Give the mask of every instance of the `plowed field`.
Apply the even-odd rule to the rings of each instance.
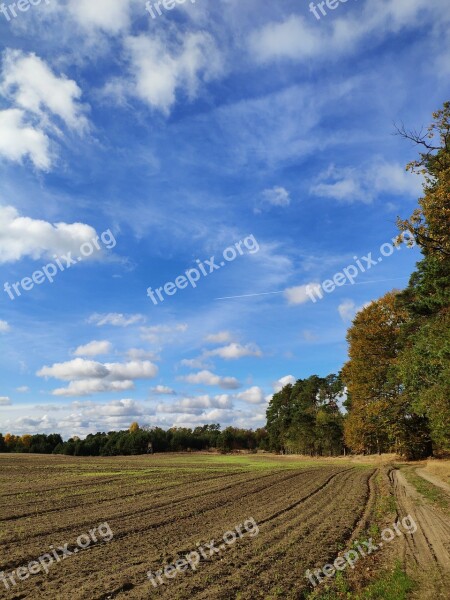
[[[87,458],[0,455],[0,571],[11,573],[66,543],[71,555],[51,565],[47,573],[30,574],[22,581],[15,577],[16,585],[0,583],[0,597],[19,599],[38,598],[86,600],[133,598],[207,599],[302,598],[308,586],[304,571],[315,565],[323,565],[343,548],[362,517],[369,498],[370,479],[376,469],[362,466],[324,464],[260,457],[228,457],[201,455],[168,455],[141,457]],[[244,535],[219,553],[199,563],[195,571],[189,568],[155,588],[147,576],[148,571],[155,572],[214,539],[219,545],[224,534],[250,518],[254,519],[260,529],[257,535]],[[98,540],[84,549],[77,547],[77,538],[106,521],[114,535],[110,541]]]

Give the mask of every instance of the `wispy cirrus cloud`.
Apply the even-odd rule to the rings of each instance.
[[[116,327],[127,327],[145,322],[147,318],[141,314],[133,314],[111,313],[101,314],[95,313],[88,318],[87,322],[100,327],[108,325]]]
[[[364,168],[359,167],[337,168],[332,165],[318,176],[318,181],[310,187],[310,191],[313,195],[332,199],[342,202],[351,203],[359,201],[366,203],[370,203],[382,194],[391,194],[397,196],[404,196],[417,197],[422,192],[422,179],[417,176],[406,171],[404,167],[398,163],[389,163],[383,160],[376,160],[372,166]]]

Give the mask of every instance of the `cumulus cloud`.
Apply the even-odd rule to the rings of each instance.
[[[113,313],[99,314],[95,313],[88,318],[88,323],[94,324],[100,327],[101,326],[109,325],[117,327],[126,327],[140,323],[145,322],[146,318],[143,314],[132,314],[128,315],[120,313]]]
[[[276,381],[272,384],[274,392],[279,392],[285,386],[289,384],[294,385],[296,381],[295,377],[291,375],[287,375],[287,376],[282,377]]]
[[[30,391],[30,388],[27,386],[21,386],[17,388],[16,387],[16,391],[20,393],[26,393]]]
[[[131,6],[135,0],[94,0],[69,0],[69,10],[74,19],[84,28],[89,29],[99,29],[111,34],[116,34],[121,31],[129,28]]]
[[[111,343],[108,341],[95,341],[95,340],[87,344],[79,346],[74,352],[74,356],[94,356],[111,353],[113,348]]]
[[[75,379],[98,378],[103,378],[109,376],[109,371],[105,365],[94,361],[90,361],[80,358],[78,358],[71,361],[55,364],[50,367],[45,366],[36,373],[40,377],[50,377],[66,381],[70,381]]]
[[[316,196],[330,198],[342,202],[350,203],[359,201],[361,202],[370,203],[382,194],[389,194],[400,196],[417,197],[422,192],[422,185],[421,178],[414,174],[405,171],[404,167],[397,163],[388,163],[384,161],[377,161],[368,168],[345,168],[339,169],[332,165],[325,171],[319,175],[318,182],[311,187],[310,192]]]
[[[239,393],[236,397],[238,399],[251,404],[259,404],[265,401],[263,390],[259,386],[254,386],[244,391]]]
[[[76,82],[62,75],[56,75],[47,63],[33,53],[27,54],[19,50],[8,49],[3,53],[2,66],[0,76],[0,93],[9,105],[0,112],[0,156],[14,162],[22,163],[24,158],[28,158],[38,170],[49,171],[54,161],[55,155],[51,148],[49,133],[58,138],[62,137],[61,124],[80,134],[88,130],[89,122],[85,114],[88,107],[81,103],[82,92]]]
[[[347,323],[352,321],[358,312],[369,305],[371,303],[366,303],[361,306],[357,306],[353,300],[343,300],[343,302],[339,305],[338,310],[339,314],[342,320]]]
[[[132,361],[125,363],[101,363],[78,358],[64,363],[57,363],[49,367],[44,367],[36,373],[41,377],[49,377],[70,382],[68,388],[59,388],[53,391],[53,395],[66,396],[82,396],[100,392],[129,390],[134,387],[133,379],[153,379],[158,373],[158,367],[149,361]]]
[[[229,360],[237,359],[248,356],[260,357],[262,354],[261,350],[254,344],[247,344],[246,346],[236,343],[231,343],[229,345],[205,352],[205,356],[218,356],[224,359]]]
[[[208,370],[204,370],[194,374],[190,374],[186,376],[181,378],[183,380],[190,384],[194,384],[210,386],[216,386],[220,387],[224,389],[237,389],[241,385],[237,379],[232,377],[223,377],[215,374]]]
[[[311,290],[314,290],[319,285],[315,283],[309,283],[311,284],[302,285],[289,288],[284,290],[284,296],[290,305],[295,305],[303,304],[311,299]],[[308,290],[310,293],[308,296]]]
[[[4,333],[9,332],[11,328],[7,321],[3,321],[5,320],[0,320],[0,333]]]
[[[33,53],[25,54],[21,51],[8,49],[4,54],[0,92],[10,100],[15,106],[39,117],[45,125],[49,114],[54,117],[58,117],[67,127],[81,132],[88,128],[88,122],[84,114],[85,107],[79,102],[82,94],[81,90],[75,81],[67,79],[64,75],[57,77],[45,62]]]
[[[111,379],[153,379],[158,373],[158,367],[150,361],[131,361],[126,363],[106,363],[105,366],[109,371]]]
[[[46,134],[36,126],[26,122],[26,116],[24,111],[19,109],[12,108],[0,111],[0,155],[11,161],[21,163],[26,156],[38,170],[48,171],[51,165],[50,146],[50,141]]]
[[[130,80],[112,80],[104,92],[115,94],[120,100],[122,96],[130,93],[137,97],[154,109],[169,115],[179,93],[185,94],[189,100],[194,100],[202,83],[209,81],[219,76],[222,71],[222,60],[215,42],[211,35],[206,32],[187,32],[174,43],[157,36],[150,37],[146,35],[130,36],[125,39],[125,46],[129,61],[130,69]]]
[[[0,398],[0,406],[7,406],[11,405],[11,401],[9,397],[3,397],[5,396],[1,397]]]
[[[71,397],[85,396],[92,394],[110,392],[120,392],[132,389],[134,389],[134,382],[130,380],[116,381],[111,381],[99,379],[88,379],[84,380],[71,381],[66,388],[58,388],[52,391],[52,395],[58,396]]]
[[[46,221],[21,216],[13,206],[0,206],[0,264],[17,261],[27,257],[37,260],[43,257],[53,257],[56,253],[59,257],[70,252],[77,253],[83,243],[89,242],[96,237],[96,230],[88,225],[80,223],[69,224],[62,222],[53,224]]]

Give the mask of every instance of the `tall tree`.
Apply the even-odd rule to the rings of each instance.
[[[351,396],[351,408],[345,426],[345,442],[352,450],[370,453],[379,453],[389,451],[399,444],[403,418],[399,399],[401,394],[401,383],[396,375],[396,364],[400,349],[400,335],[401,327],[408,318],[407,312],[396,303],[397,292],[391,292],[367,306],[357,314],[347,336],[349,347],[349,360],[343,369],[342,376]]]

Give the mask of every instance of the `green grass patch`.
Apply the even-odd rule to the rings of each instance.
[[[397,562],[393,571],[384,573],[364,590],[355,596],[355,600],[407,600],[409,593],[414,588],[413,582],[409,576],[404,572],[399,562]]]
[[[406,600],[414,587],[413,580],[403,571],[399,560],[392,571],[385,571],[380,574],[378,578],[363,589],[358,591],[350,591],[348,583],[342,573],[338,573],[332,589],[326,590],[318,594],[315,591],[310,594],[309,598],[317,600]]]

